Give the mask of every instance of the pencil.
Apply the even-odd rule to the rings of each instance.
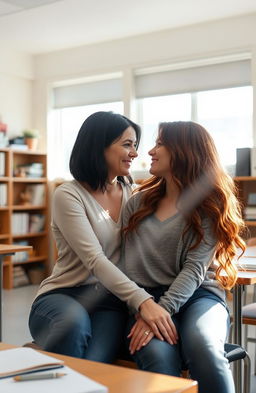
[[[43,373],[41,374],[30,374],[15,376],[13,379],[17,382],[24,381],[28,381],[46,379],[59,378],[66,375],[65,373]]]

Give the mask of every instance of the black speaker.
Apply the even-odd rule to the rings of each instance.
[[[246,147],[247,148],[237,148],[236,151],[236,176],[250,176],[251,174],[251,161],[250,156],[251,158],[251,149]]]

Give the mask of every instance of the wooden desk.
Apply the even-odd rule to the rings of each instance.
[[[100,383],[108,387],[110,393],[190,393],[197,393],[197,382],[187,379],[168,376],[160,374],[142,371],[106,364],[80,359],[74,358],[67,356],[45,352],[49,355],[64,360],[65,364],[71,368]],[[16,346],[0,343],[0,350],[8,349]]]
[[[3,273],[2,275],[3,267],[3,260],[5,256],[12,255],[16,253],[14,252],[24,251],[28,251],[32,249],[32,246],[13,245],[5,244],[0,244],[0,342],[2,339],[2,289]]]
[[[234,288],[233,295],[233,303],[234,337],[234,343],[240,345],[242,344],[241,331],[242,333],[242,294],[244,285],[249,285],[256,284],[256,271],[238,271],[238,277],[237,282]],[[234,380],[237,393],[239,393],[242,391],[241,384],[242,383],[241,376],[242,373],[241,368],[241,361],[235,361],[234,364]]]

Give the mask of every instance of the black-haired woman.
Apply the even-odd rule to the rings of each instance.
[[[147,292],[128,279],[115,265],[119,260],[121,220],[121,212],[131,193],[131,179],[128,173],[132,162],[137,155],[137,149],[140,138],[140,127],[124,116],[110,112],[97,112],[87,118],[81,127],[72,151],[70,161],[70,170],[75,180],[63,184],[56,189],[53,200],[52,228],[55,238],[58,251],[58,258],[51,275],[42,282],[30,312],[29,325],[32,337],[44,350],[97,361],[112,362],[117,354],[126,321],[126,304],[139,311],[141,315],[148,323],[156,336],[171,343],[176,342],[176,329],[167,311],[155,302]]]

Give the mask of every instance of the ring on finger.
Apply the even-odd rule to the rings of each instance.
[[[144,335],[148,336],[149,335],[151,331],[150,330],[146,330],[145,332],[144,330]]]

